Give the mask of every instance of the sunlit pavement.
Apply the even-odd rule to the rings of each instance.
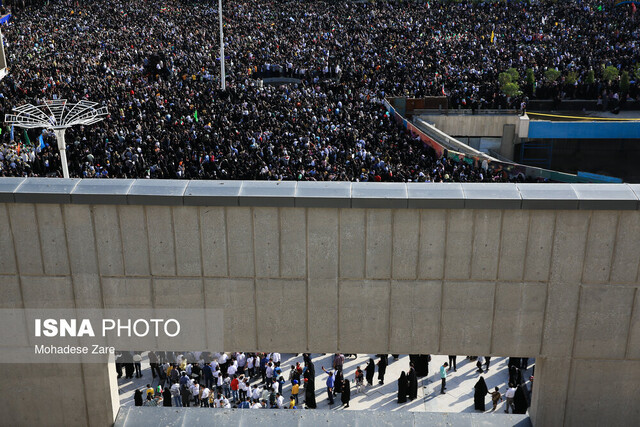
[[[429,366],[429,375],[418,379],[418,399],[401,404],[397,404],[397,381],[401,372],[409,370],[409,356],[403,355],[397,360],[390,356],[383,386],[378,383],[377,367],[373,386],[368,387],[361,393],[357,393],[354,382],[354,375],[357,365],[364,369],[370,356],[377,362],[375,355],[359,355],[357,359],[350,357],[344,361],[344,376],[352,382],[350,408],[344,408],[338,395],[334,398],[335,404],[329,407],[325,383],[327,376],[320,367],[330,368],[334,357],[330,354],[324,355],[313,354],[313,359],[316,372],[316,397],[318,409],[349,410],[416,411],[441,412],[481,412],[474,409],[473,387],[482,374],[490,391],[497,385],[504,396],[508,379],[507,358],[492,357],[489,372],[481,374],[477,373],[476,362],[468,360],[465,356],[457,356],[457,373],[452,370],[448,371],[446,394],[440,394],[440,383],[439,368],[444,362],[448,362],[448,356],[433,356]],[[134,406],[133,395],[136,388],[143,388],[152,380],[148,359],[143,355],[142,366],[143,377],[130,379],[120,378],[118,381],[121,406]],[[291,364],[302,361],[302,355],[282,354],[281,366],[286,381]],[[527,382],[532,373],[535,359],[529,359],[529,368],[522,376]],[[488,394],[485,400],[485,412],[492,412],[491,398]],[[283,388],[283,395],[288,399],[291,387],[288,381]],[[504,401],[498,404],[497,413],[504,413]],[[152,387],[157,385],[157,379],[151,382]],[[300,397],[302,403],[304,395],[301,388]],[[251,384],[256,384],[260,380],[254,380]]]

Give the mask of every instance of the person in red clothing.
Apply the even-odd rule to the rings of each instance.
[[[237,375],[233,375],[233,378],[230,384],[230,386],[232,394],[232,401],[234,402],[238,402],[239,398],[238,389],[239,391],[239,381],[237,377]]]

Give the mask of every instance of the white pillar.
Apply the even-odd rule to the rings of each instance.
[[[55,129],[54,131],[60,153],[61,163],[62,163],[63,177],[65,178],[69,178],[69,174],[67,161],[66,154],[65,133],[66,129]]]
[[[219,0],[219,15],[220,37],[220,53],[221,75],[221,90],[226,90],[226,85],[225,64],[224,43],[223,28],[222,5],[222,0]]]

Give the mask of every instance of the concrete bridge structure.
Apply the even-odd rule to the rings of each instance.
[[[225,312],[224,350],[247,351],[382,353],[418,353],[536,357],[536,376],[530,415],[534,426],[579,425],[631,425],[640,419],[640,287],[640,184],[403,184],[213,181],[30,179],[0,178],[0,308],[218,308]],[[10,425],[111,425],[119,407],[113,367],[96,364],[3,364],[3,423]]]

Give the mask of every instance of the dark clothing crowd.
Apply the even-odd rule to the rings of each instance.
[[[50,99],[66,99],[71,103],[86,99],[108,107],[109,115],[103,122],[69,129],[65,139],[71,177],[349,181],[506,181],[511,178],[500,172],[440,157],[397,125],[382,104],[386,96],[449,96],[451,107],[520,107],[525,97],[632,98],[638,96],[635,80],[624,94],[619,79],[611,81],[603,78],[603,65],[634,73],[640,53],[638,20],[625,9],[593,1],[480,3],[474,2],[386,2],[364,3],[307,0],[275,1],[266,0],[225,2],[223,11],[225,58],[220,59],[217,5],[211,2],[118,0],[100,0],[87,2],[57,1],[19,3],[9,24],[2,28],[10,73],[0,82],[0,109],[4,115],[23,103],[41,104]],[[0,136],[0,176],[61,176],[60,158],[53,133],[36,130],[24,131],[3,126]],[[498,75],[511,67],[519,73],[523,95],[508,97],[501,90]],[[226,90],[220,90],[221,59],[226,63]],[[552,81],[544,76],[550,67],[559,70],[560,77]],[[289,83],[266,82],[274,77],[287,77]],[[534,82],[524,80],[528,69],[533,70]]]

